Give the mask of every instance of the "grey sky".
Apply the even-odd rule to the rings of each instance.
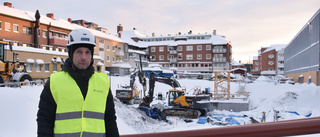
[[[194,33],[212,33],[213,30],[217,30],[217,34],[221,35],[225,35],[228,40],[231,41],[233,53],[232,58],[236,61],[240,60],[244,63],[251,62],[253,56],[257,56],[260,47],[266,47],[276,44],[288,44],[292,39],[315,13],[320,7],[320,0],[169,0],[75,0],[10,0],[13,4],[14,8],[23,10],[32,11],[39,10],[40,14],[54,13],[54,17],[63,19],[72,18],[73,20],[82,19],[98,24],[100,26],[108,29],[108,33],[116,34],[116,26],[121,23],[125,30],[138,29],[141,33],[150,36],[153,32],[157,36],[170,34],[174,35],[180,32],[183,34],[191,30]]]

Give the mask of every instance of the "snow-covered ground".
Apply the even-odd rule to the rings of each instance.
[[[313,84],[297,84],[293,85],[287,84],[279,84],[261,76],[254,83],[246,84],[246,91],[250,93],[250,110],[243,112],[215,111],[212,113],[222,116],[227,117],[232,115],[235,120],[241,124],[247,124],[251,123],[249,117],[243,117],[243,114],[254,118],[260,122],[262,116],[262,112],[266,112],[266,121],[269,122],[274,120],[274,110],[279,111],[279,120],[285,120],[320,116],[320,98],[320,87],[318,87]],[[0,137],[15,137],[19,136],[28,137],[35,137],[37,132],[36,115],[38,108],[39,97],[44,85],[38,86],[24,86],[20,88],[16,88],[0,87]],[[125,105],[116,100],[115,102],[116,108],[118,128],[121,135],[129,134],[174,131],[220,127],[217,125],[213,125],[208,123],[200,124],[197,123],[199,119],[192,119],[192,122],[186,123],[184,118],[174,117],[167,117],[170,123],[163,122],[146,117],[144,113],[136,109],[136,105]],[[193,93],[194,88],[201,88],[202,91],[206,88],[213,90],[214,85],[214,81],[201,80],[179,79],[180,84],[186,88],[186,92]],[[125,84],[129,85],[129,76],[124,77],[110,77],[113,96],[119,84],[125,85]],[[155,90],[155,97],[160,91],[164,96],[171,87],[161,83],[156,83]],[[231,94],[239,90],[239,83],[231,82]],[[162,100],[154,100],[153,104],[160,103],[164,105],[166,101]],[[138,90],[142,90],[142,87],[136,79]]]

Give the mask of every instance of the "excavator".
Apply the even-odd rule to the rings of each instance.
[[[210,96],[206,94],[200,95],[185,95],[185,90],[182,90],[180,83],[176,80],[169,77],[166,77],[160,74],[157,74],[162,77],[155,77],[154,71],[150,73],[149,84],[149,88],[148,95],[143,98],[142,102],[139,106],[139,108],[141,108],[145,107],[150,108],[150,104],[153,100],[155,82],[158,82],[166,84],[174,88],[168,92],[168,105],[172,107],[170,108],[166,108],[162,110],[162,113],[166,115],[175,116],[180,116],[190,118],[197,118],[201,115],[206,115],[210,106],[209,99],[210,101]]]
[[[139,82],[143,84],[145,80],[141,77],[141,72],[139,71],[134,70],[132,74],[131,72],[130,79],[130,85],[128,86],[121,86],[121,88],[117,89],[116,92],[116,96],[121,102],[130,104],[134,104],[135,101],[139,101],[139,92],[135,87],[135,79],[138,74],[139,78]]]
[[[12,51],[12,45],[10,45],[9,44],[9,43],[4,41],[0,41],[0,86],[4,86],[7,83],[13,82],[17,82],[32,81],[32,79],[30,75],[25,71],[22,70],[25,70],[23,65],[20,64],[19,61],[15,60],[15,56],[19,55],[18,54],[13,52],[13,57],[12,61],[8,61],[3,58],[5,58],[5,54],[4,50],[6,45],[9,45],[9,46],[11,51]]]

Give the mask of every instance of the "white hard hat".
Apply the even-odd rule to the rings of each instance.
[[[72,31],[71,32],[68,36],[67,46],[73,45],[76,44],[87,44],[91,45],[96,46],[95,39],[94,35],[88,30],[86,29],[76,29]]]

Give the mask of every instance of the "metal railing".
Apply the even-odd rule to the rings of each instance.
[[[197,130],[179,131],[170,132],[152,133],[141,134],[123,135],[120,137],[151,137],[149,136],[156,137],[214,137],[212,136],[223,137],[257,137],[264,136],[268,137],[289,136],[311,134],[320,133],[320,117],[312,117],[314,118],[309,118],[290,120],[281,121],[273,122],[261,123],[245,125],[235,126],[223,127],[204,129]]]

